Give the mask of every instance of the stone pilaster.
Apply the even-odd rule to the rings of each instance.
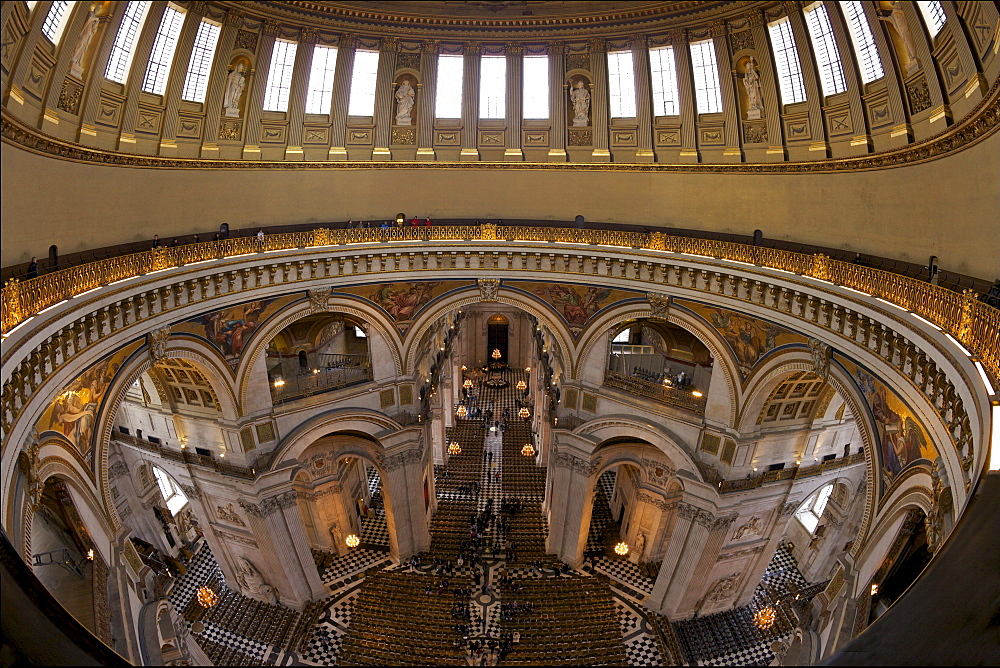
[[[573,567],[579,567],[582,563],[593,506],[594,486],[590,479],[590,465],[587,460],[572,453],[566,445],[559,449],[554,449],[549,458],[548,475],[551,482],[545,504],[548,510],[549,532],[546,541],[546,552],[553,554]]]
[[[548,162],[563,162],[567,161],[566,144],[567,105],[568,87],[566,81],[565,57],[566,49],[565,45],[561,43],[548,44],[549,85],[550,103],[550,119],[551,127],[549,135],[550,146],[548,154]]]
[[[863,91],[860,75],[842,7],[837,3],[825,4],[846,80],[852,130],[847,154],[867,153],[871,148],[871,139],[864,113],[861,95]],[[834,151],[834,158],[843,155],[844,151]]]
[[[146,69],[158,28],[166,9],[166,4],[160,4],[152,3],[149,8],[146,19],[135,46],[132,64],[125,89],[126,98],[123,110],[118,145],[118,150],[129,152],[133,150],[136,141],[135,134],[135,128],[142,85]]]
[[[242,157],[246,160],[260,160],[261,152],[259,144],[260,139],[263,104],[272,55],[280,24],[272,21],[265,21],[263,25],[259,39],[255,69],[251,71],[252,81],[250,85],[250,93],[247,98],[244,127],[244,144]]]
[[[218,158],[218,138],[221,119],[223,101],[227,80],[230,55],[235,45],[236,38],[243,21],[243,13],[231,8],[227,13],[221,31],[204,104],[205,117],[201,158]]]
[[[383,477],[383,493],[388,495],[388,502],[385,507],[390,530],[394,537],[391,548],[393,558],[403,560],[416,553],[426,551],[430,545],[429,521],[423,495],[424,461],[424,447],[419,440],[423,429],[407,429],[382,440],[387,450],[380,472]]]
[[[818,77],[817,66],[812,54],[811,41],[799,3],[792,0],[788,0],[784,3],[794,38],[805,90],[810,132],[810,143],[807,155],[789,156],[793,159],[817,159],[829,157],[829,146],[826,139],[822,108],[824,100]]]
[[[522,134],[524,77],[523,73],[524,53],[523,45],[517,43],[508,43],[506,47],[506,115],[507,130],[506,135],[506,146],[504,157],[505,161],[523,161],[522,142]]]
[[[883,68],[888,100],[888,106],[892,119],[891,128],[888,132],[888,142],[882,145],[877,134],[872,137],[875,150],[892,147],[899,147],[911,142],[913,132],[909,120],[909,114],[903,98],[903,82],[900,78],[899,70],[894,64],[896,60],[891,42],[883,21],[879,20],[876,9],[872,4],[862,2],[862,7],[870,28],[879,58]],[[884,129],[881,134],[885,134]]]
[[[346,139],[347,115],[350,91],[357,41],[354,35],[345,34],[340,37],[335,70],[331,110],[331,131],[332,143],[327,157],[331,160],[347,160]]]
[[[772,58],[769,39],[765,25],[765,17],[761,9],[754,9],[746,14],[754,44],[755,57],[758,63],[761,90],[764,108],[767,147],[764,159],[780,161],[784,160],[786,152],[782,140],[782,129],[778,85]]]
[[[670,33],[670,40],[673,45],[677,74],[681,124],[680,135],[681,143],[679,157],[679,162],[692,163],[699,163],[700,156],[698,152],[694,86],[690,52],[686,30],[680,30]]]
[[[926,120],[922,118],[914,122],[915,140],[918,141],[944,129],[951,121],[951,111],[946,103],[940,80],[932,53],[933,47],[930,41],[929,32],[925,27],[920,11],[915,2],[902,2],[900,4],[906,17],[910,32],[913,37],[915,54],[926,82],[926,94],[929,98],[929,113]],[[919,76],[909,76],[906,81],[907,90],[920,90]],[[911,98],[910,110],[911,118],[923,113],[914,111],[914,99],[918,96],[908,93]],[[948,29],[947,21],[941,32]],[[949,0],[943,0],[942,5],[947,4]]]
[[[464,50],[462,99],[462,113],[461,150],[460,159],[464,161],[479,161],[478,142],[479,101],[481,62],[481,45],[475,41],[465,45]]]
[[[376,79],[376,93],[374,118],[375,126],[375,136],[373,156],[373,160],[391,160],[391,154],[389,148],[391,133],[391,127],[394,119],[393,108],[395,87],[393,79],[395,74],[398,49],[398,40],[394,38],[383,38],[380,47],[380,54]]]
[[[57,109],[64,80],[70,68],[70,63],[82,29],[88,17],[87,6],[79,3],[68,10],[73,12],[64,31],[62,41],[58,51],[58,60],[49,73],[49,80],[41,115],[40,124],[42,131],[52,134],[58,133],[54,126],[58,126],[60,113]]]
[[[591,121],[593,132],[593,141],[592,162],[610,162],[609,137],[609,103],[607,87],[608,75],[606,45],[604,39],[592,39],[589,43],[591,73],[593,77],[591,93]]]
[[[107,68],[115,38],[124,17],[124,5],[116,6],[117,11],[108,17],[108,21],[99,49],[95,54],[90,68],[92,72],[87,78],[85,86],[84,103],[78,140],[83,144],[90,146],[96,145],[97,132],[95,122],[100,102],[101,84],[104,80],[104,74]]]
[[[203,2],[196,2],[190,6],[179,34],[173,62],[163,98],[165,109],[162,124],[159,152],[162,155],[176,155],[177,146],[176,137],[180,100],[197,32],[199,28],[205,7]]]
[[[727,42],[725,21],[718,21],[711,24],[710,31],[713,41],[718,69],[723,110],[725,147],[723,151],[723,162],[740,162],[742,158],[742,151],[740,146],[739,117],[736,93],[734,87],[733,64],[730,57],[730,52]]]
[[[289,94],[289,102],[287,116],[288,120],[287,143],[285,155],[285,160],[303,160],[304,156],[302,145],[304,126],[305,107],[308,91],[308,85],[317,36],[314,30],[307,28],[301,31],[297,48]]]
[[[949,99],[952,112],[952,118],[964,118],[982,98],[989,88],[985,78],[979,70],[976,59],[971,50],[969,37],[965,33],[962,27],[963,23],[958,13],[954,2],[949,2],[945,0],[941,4],[946,16],[946,22],[942,29],[942,33],[950,32],[962,67],[962,76],[965,80],[965,84],[961,91],[951,88]]]
[[[653,162],[655,157],[652,141],[652,100],[650,74],[650,63],[648,43],[645,36],[634,36],[631,41],[634,69],[636,103],[637,137],[636,162]]]
[[[4,106],[13,114],[25,120],[33,114],[26,106],[25,92],[22,87],[24,81],[28,74],[35,51],[40,41],[44,38],[41,32],[41,28],[52,4],[51,0],[41,0],[36,6],[31,14],[27,32],[22,38],[22,44],[17,62],[13,68],[13,74],[9,79],[10,88],[8,92],[5,86]]]
[[[438,42],[434,41],[423,42],[421,53],[421,83],[418,84],[417,103],[419,107],[418,120],[418,147],[416,155],[417,160],[434,160],[435,156],[434,147],[434,127],[437,72]]]

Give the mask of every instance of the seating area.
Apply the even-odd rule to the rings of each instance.
[[[198,637],[198,643],[199,645],[215,666],[258,666],[261,662],[250,655],[230,647],[224,643],[214,641],[204,637]]]
[[[505,600],[517,601],[520,608],[529,603],[534,610],[518,612],[510,619],[501,619],[500,628],[503,633],[520,633],[520,640],[504,660],[504,665],[518,666],[541,665],[628,665],[617,614],[606,577],[569,576],[538,579],[518,580],[519,589],[503,596]]]
[[[383,571],[367,577],[355,606],[350,628],[343,641],[338,664],[344,665],[465,665],[464,653],[452,640],[457,640],[451,611],[456,599],[450,590],[469,586],[469,577],[449,576],[447,591],[438,592],[443,578],[434,575],[399,571]]]
[[[185,618],[192,619],[189,613],[192,607],[205,613],[200,619],[245,637],[270,645],[290,647],[291,633],[300,616],[297,611],[278,605],[272,605],[246,597],[222,585],[213,586],[220,600],[215,606],[206,610],[193,598],[184,613]]]

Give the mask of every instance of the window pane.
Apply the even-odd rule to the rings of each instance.
[[[377,69],[379,58],[379,52],[356,50],[351,83],[351,89],[349,101],[348,114],[354,116],[374,116]]]
[[[62,0],[58,0],[53,2],[47,15],[43,23],[42,30],[43,34],[54,44],[58,45],[69,16],[70,1]]]
[[[696,99],[697,113],[717,113],[722,111],[721,94],[713,40],[710,39],[690,44]]]
[[[314,49],[306,106],[306,113],[317,114],[329,114],[332,102],[332,92],[337,54],[337,48],[316,45]]]
[[[136,40],[147,15],[150,3],[146,0],[133,0],[128,3],[123,20],[116,35],[105,74],[106,78],[124,84],[128,75],[134,54],[134,49]]]
[[[650,58],[654,111],[654,115],[679,115],[678,92],[674,52],[672,47],[650,49]]]
[[[790,23],[787,17],[768,25],[779,82],[779,88],[783,105],[805,101],[806,96],[800,67]]]
[[[165,10],[156,35],[142,85],[142,91],[160,96],[164,93],[180,30],[184,20],[184,13],[176,10],[168,5]]]
[[[928,29],[932,37],[935,37],[943,27],[946,21],[946,17],[941,3],[937,0],[932,0],[928,1],[918,1],[917,4],[921,11]]]
[[[263,107],[264,110],[282,112],[287,111],[291,81],[297,47],[297,43],[283,40],[276,40],[272,54]]]
[[[480,119],[503,119],[506,115],[505,105],[506,101],[506,56],[483,56],[481,60],[480,93]]]
[[[871,30],[860,1],[856,0],[849,0],[841,3],[846,15],[849,31],[856,56],[859,62],[859,67],[863,83],[868,83],[884,76],[883,68],[873,38]]]
[[[438,74],[435,114],[436,118],[461,119],[462,104],[461,106],[463,75],[463,55],[440,54],[438,60]]]
[[[547,56],[541,56],[525,56],[523,63],[524,82],[523,101],[523,114],[525,119],[549,119],[549,78],[548,69],[549,65]]]
[[[843,92],[847,89],[839,54],[827,12],[826,7],[820,3],[805,12],[806,20],[818,66],[823,93],[826,96]]]
[[[221,30],[220,26],[202,19],[198,29],[182,92],[182,99],[197,102],[204,102],[212,64]]]
[[[631,51],[608,53],[610,112],[611,118],[632,118],[636,117],[635,84],[633,62]]]

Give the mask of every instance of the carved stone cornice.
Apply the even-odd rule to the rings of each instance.
[[[389,471],[404,467],[408,465],[420,463],[423,458],[423,449],[420,445],[416,447],[412,447],[404,451],[384,457],[381,462],[385,469]]]
[[[274,513],[294,506],[299,494],[295,491],[288,491],[264,499],[258,504],[242,499],[239,502],[240,507],[248,514],[259,519],[264,518]]]
[[[259,546],[257,542],[249,537],[243,536],[218,529],[215,529],[215,534],[220,537],[228,541],[255,547]]]

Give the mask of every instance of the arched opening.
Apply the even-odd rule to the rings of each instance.
[[[485,354],[489,364],[503,364],[508,362],[509,358],[508,352],[509,336],[509,320],[502,314],[493,314],[487,321],[487,342]]]
[[[926,516],[922,510],[913,508],[908,515],[902,526],[894,544],[873,578],[870,592],[871,598],[867,623],[871,623],[885,612],[913,583],[927,565],[933,555],[928,546]]]
[[[287,326],[275,335],[268,344],[266,356],[267,372],[273,402],[278,402],[370,381],[373,377],[368,335],[368,325],[360,319],[351,316],[324,313],[304,317]]]

